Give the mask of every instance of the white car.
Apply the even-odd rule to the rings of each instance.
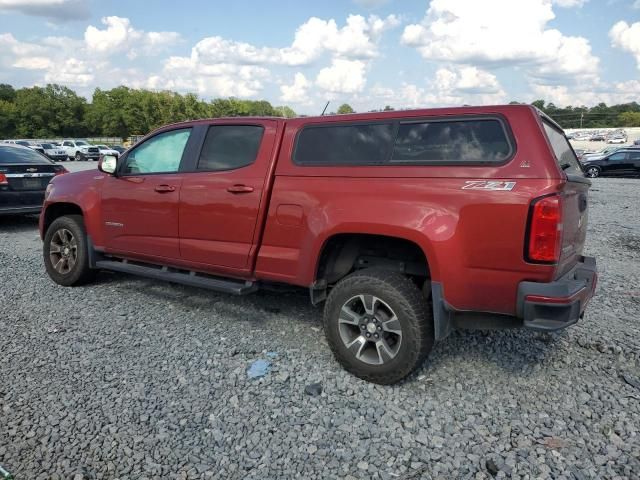
[[[608,144],[622,144],[626,143],[626,139],[625,137],[617,136],[615,137],[609,138],[607,141]]]
[[[106,145],[101,144],[97,145],[94,145],[98,147],[101,156],[102,155],[110,155],[115,156],[117,159],[121,153],[116,150],[112,149]]]
[[[77,161],[86,160],[98,160],[100,155],[98,147],[91,145],[85,140],[73,140],[67,139],[62,142],[62,146],[70,160],[71,159]]]
[[[66,151],[61,147],[56,146],[50,143],[40,143],[39,145],[41,146],[45,155],[49,158],[55,161],[65,161],[68,159]]]

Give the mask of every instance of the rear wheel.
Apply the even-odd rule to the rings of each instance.
[[[68,286],[82,285],[94,279],[96,272],[89,267],[88,243],[82,215],[70,215],[57,218],[51,225],[46,232],[43,245],[43,252],[45,267],[51,279],[59,285]]]
[[[75,156],[75,160],[78,161],[84,160],[83,159],[83,157],[81,153],[80,152],[76,152]]]
[[[422,364],[433,347],[434,339],[433,321],[431,311],[419,288],[407,277],[395,272],[376,269],[366,269],[347,276],[333,288],[326,302],[324,314],[324,328],[330,346],[336,358],[347,371],[365,380],[381,384],[393,384],[403,379]]]
[[[600,176],[601,172],[600,168],[596,166],[591,166],[587,168],[585,172],[587,177],[591,178],[595,178]]]

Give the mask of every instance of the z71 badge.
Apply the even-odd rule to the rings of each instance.
[[[496,191],[511,191],[515,186],[517,182],[507,181],[492,181],[476,180],[474,181],[465,181],[465,185],[461,189],[481,190]]]

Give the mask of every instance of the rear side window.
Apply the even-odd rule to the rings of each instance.
[[[629,152],[629,160],[631,160],[635,161],[640,160],[640,151],[636,152]]]
[[[502,122],[494,118],[417,121],[306,127],[299,134],[294,155],[294,163],[304,165],[415,165],[501,162],[507,160],[514,151],[513,145]]]
[[[0,146],[0,164],[21,164],[25,163],[34,164],[50,163],[42,155],[31,149],[11,146]]]
[[[556,159],[561,169],[568,173],[582,173],[582,170],[574,152],[564,134],[553,126],[543,119],[544,129],[554,152]]]
[[[240,168],[253,164],[257,157],[264,130],[262,126],[236,125],[219,126],[211,126],[207,133],[197,166],[197,170],[228,170]]]
[[[513,152],[501,122],[494,119],[480,120],[441,121],[400,124],[391,161],[393,163],[408,163],[427,164],[431,162],[463,163],[470,162],[501,162],[507,159]]]
[[[305,127],[299,135],[294,157],[294,162],[303,165],[356,165],[379,164],[387,162],[393,141],[394,127],[393,123],[376,124]]]

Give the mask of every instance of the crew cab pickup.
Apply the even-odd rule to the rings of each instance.
[[[537,109],[520,105],[383,112],[289,119],[271,118],[219,118],[173,124],[154,131],[119,158],[104,156],[98,169],[56,177],[48,187],[40,224],[46,270],[55,283],[67,286],[85,284],[102,268],[241,295],[279,283],[307,288],[314,304],[324,302],[324,331],[335,357],[350,372],[369,381],[386,384],[399,381],[421,365],[435,344],[456,328],[524,327],[549,332],[577,323],[594,292],[597,276],[595,260],[582,255],[586,232],[589,182],[561,128]]]

